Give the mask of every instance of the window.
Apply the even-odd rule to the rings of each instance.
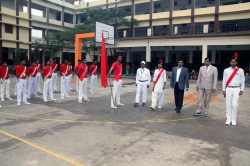
[[[5,24],[5,33],[8,33],[13,34],[13,25]]]

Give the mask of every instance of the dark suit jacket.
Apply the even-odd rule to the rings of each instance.
[[[185,83],[186,85],[187,90],[189,87],[189,76],[188,69],[184,67],[182,67],[181,72],[179,78],[178,85],[180,90],[184,90],[185,88]],[[172,72],[170,85],[171,87],[175,87],[177,74],[177,67],[173,67]]]

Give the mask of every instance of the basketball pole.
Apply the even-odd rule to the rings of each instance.
[[[111,83],[110,76],[109,74],[109,79],[111,91],[111,98],[112,96],[114,107],[115,105],[115,103],[113,95],[112,84]],[[110,48],[111,57],[112,56],[112,52]]]

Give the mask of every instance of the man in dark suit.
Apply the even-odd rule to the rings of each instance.
[[[182,59],[181,58],[178,62],[178,66],[177,67],[173,67],[172,72],[170,86],[173,90],[174,88],[175,101],[176,109],[176,113],[180,113],[181,110],[183,105],[183,100],[185,85],[186,87],[186,91],[188,91],[189,87],[189,78],[188,69],[184,67],[183,68],[184,63]]]

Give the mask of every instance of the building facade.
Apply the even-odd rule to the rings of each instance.
[[[132,22],[130,27],[119,27],[116,33],[115,46],[108,46],[108,55],[111,55],[109,49],[116,54],[120,54],[124,56],[124,62],[139,64],[140,60],[146,60],[148,68],[152,69],[156,67],[158,61],[161,59],[165,60],[167,71],[177,64],[178,59],[184,59],[186,65],[190,70],[199,68],[205,57],[210,57],[214,65],[219,67],[220,74],[224,67],[228,67],[228,60],[235,52],[239,52],[239,59],[242,68],[249,69],[250,57],[250,0],[98,0],[94,1],[56,0],[1,0],[1,42],[0,47],[2,50],[0,54],[0,60],[4,58],[5,53],[4,49],[9,48],[12,50],[18,47],[21,49],[30,50],[27,54],[31,57],[31,50],[32,42],[38,37],[34,37],[37,29],[43,35],[48,36],[59,30],[64,30],[82,22],[81,9],[85,9],[93,7],[101,7],[107,10],[111,10],[114,8],[120,8],[128,13],[127,18],[136,19],[138,23],[138,26]],[[74,58],[74,50],[65,50],[61,49],[43,55],[43,59],[46,57],[58,57],[60,61],[64,57]],[[6,33],[5,28],[5,24],[9,24],[13,26],[13,34],[8,37],[10,33]],[[27,11],[22,10],[26,4]],[[38,10],[41,15],[36,15]]]

